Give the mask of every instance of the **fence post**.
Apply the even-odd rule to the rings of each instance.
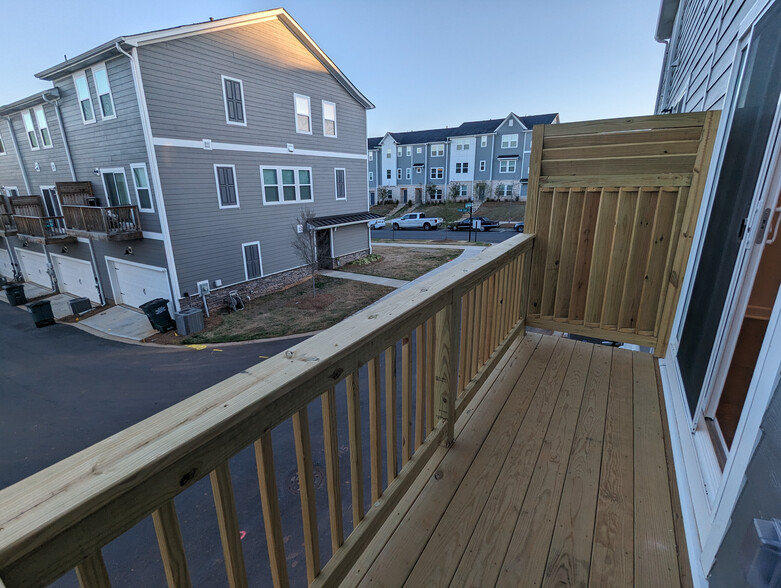
[[[436,321],[435,387],[434,385],[438,417],[444,420],[446,424],[445,445],[450,446],[454,441],[454,427],[458,379],[458,349],[460,325],[460,311],[461,297],[451,290],[449,303],[439,312]]]

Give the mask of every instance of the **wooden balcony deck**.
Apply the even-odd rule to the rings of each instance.
[[[670,586],[691,585],[675,489],[653,357],[647,354],[530,333],[516,343],[456,426],[456,442],[449,450],[441,448],[352,569],[344,585],[415,586]]]

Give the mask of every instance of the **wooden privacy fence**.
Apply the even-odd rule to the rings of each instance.
[[[717,112],[696,113],[534,126],[525,231],[536,234],[529,287],[527,325],[653,347],[656,356],[664,355],[695,228],[719,117]]]
[[[292,418],[308,583],[337,585],[394,508],[439,445],[452,441],[454,422],[524,327],[525,293],[533,235],[518,235],[460,264],[364,310],[333,327],[245,371],[0,492],[0,578],[7,588],[50,583],[74,566],[83,588],[111,585],[101,548],[151,515],[169,587],[190,586],[189,562],[214,559],[213,554],[186,554],[174,497],[209,475],[229,585],[235,587],[248,584],[229,460],[246,447],[254,446],[262,514],[267,542],[270,571],[275,587],[289,584],[271,432]],[[310,403],[321,402],[331,557],[322,571],[309,416]],[[349,446],[350,496],[342,496],[338,464],[339,443]],[[369,407],[369,437],[365,447],[361,436],[362,398]],[[348,538],[344,535],[342,505],[348,505],[354,527]],[[346,394],[346,415],[337,413],[336,392]],[[347,420],[347,438],[338,439],[337,419]],[[371,507],[365,510],[363,484],[370,485]],[[363,472],[363,452],[369,451],[370,472]]]

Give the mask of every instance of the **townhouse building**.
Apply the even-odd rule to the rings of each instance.
[[[559,115],[555,113],[531,116],[519,116],[511,112],[505,118],[465,122],[457,127],[405,132],[389,132],[381,137],[368,138],[369,201],[372,205],[379,200],[378,191],[383,187],[387,198],[407,202],[439,201],[448,198],[483,200],[487,198],[513,199],[526,200],[533,125],[559,123]]]
[[[324,266],[336,266],[370,251],[366,189],[366,110],[373,106],[284,9],[279,9],[117,38],[36,74],[53,88],[0,108],[0,187],[3,197],[0,273],[100,302],[112,301],[134,307],[156,297],[168,298],[174,307],[199,305],[204,292],[210,304],[222,304],[229,290],[253,297],[301,279],[307,271],[291,246],[305,216],[317,236],[318,256]]]

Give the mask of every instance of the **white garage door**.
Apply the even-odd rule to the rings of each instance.
[[[100,302],[97,290],[95,286],[95,281],[91,263],[87,261],[51,254],[52,263],[53,263],[61,292],[71,294],[75,296],[88,298],[96,303]]]
[[[47,288],[51,288],[51,280],[47,272],[47,260],[44,254],[22,249],[16,248],[17,258],[19,261],[24,278],[26,282],[31,282],[43,286]]]
[[[114,296],[116,303],[134,307],[138,307],[144,303],[157,298],[164,298],[170,301],[172,300],[168,281],[167,270],[163,268],[107,258]]]
[[[13,268],[9,252],[4,249],[0,249],[0,275],[1,275],[12,280],[14,276],[13,272]]]

